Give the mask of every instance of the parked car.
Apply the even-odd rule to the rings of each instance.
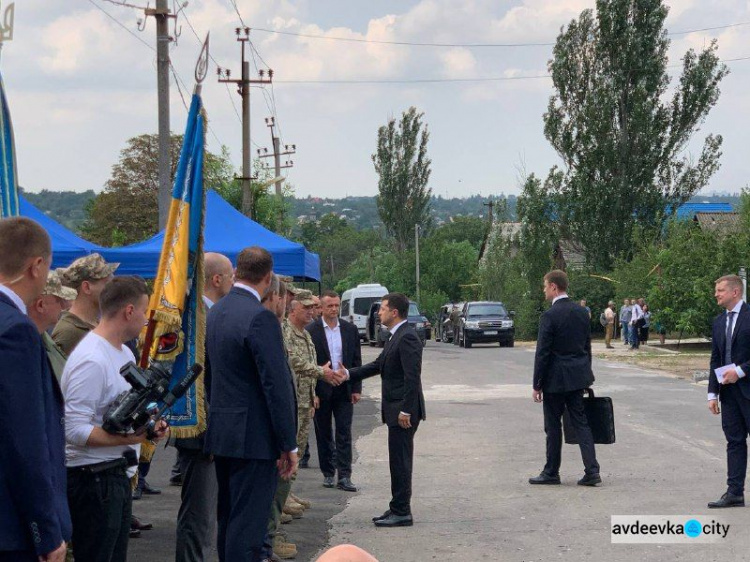
[[[454,341],[454,321],[458,320],[458,315],[463,307],[463,303],[447,303],[440,308],[435,329],[435,340],[446,343],[450,343]]]
[[[458,340],[460,346],[470,348],[473,343],[493,343],[498,342],[501,347],[514,347],[514,311],[508,312],[502,302],[474,301],[465,303],[459,317]]]
[[[371,305],[366,324],[366,340],[370,346],[374,346],[383,347],[385,343],[390,337],[390,333],[385,327],[381,325],[378,313],[380,307],[381,301],[377,301]],[[407,320],[415,329],[423,345],[426,345],[426,341],[431,338],[432,327],[429,321],[420,311],[416,302],[410,301],[409,311]]]
[[[379,302],[388,292],[387,288],[379,284],[361,284],[354,288],[347,290],[342,294],[341,299],[340,318],[353,323],[357,326],[361,338],[367,340],[366,325],[371,306],[375,302]]]

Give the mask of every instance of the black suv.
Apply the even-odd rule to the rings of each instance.
[[[371,304],[366,325],[366,340],[370,346],[374,346],[383,347],[390,335],[387,329],[381,325],[378,313],[381,301],[378,301]],[[420,312],[416,302],[410,301],[408,316],[408,323],[414,326],[423,346],[426,345],[426,340],[430,339],[431,335],[431,326],[429,320]]]
[[[498,342],[501,347],[514,347],[514,322],[512,318],[516,312],[508,312],[502,302],[475,301],[465,303],[460,315],[457,339],[460,346],[470,348],[473,343],[493,343]]]

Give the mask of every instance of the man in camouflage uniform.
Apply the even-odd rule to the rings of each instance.
[[[29,317],[40,332],[50,365],[59,383],[67,359],[66,355],[55,343],[47,331],[57,323],[62,312],[68,310],[71,302],[76,298],[77,294],[73,289],[63,286],[59,274],[55,271],[50,271],[42,294],[34,300],[27,310]]]
[[[85,335],[98,324],[99,314],[99,296],[106,285],[113,277],[115,270],[119,267],[119,263],[108,264],[98,252],[75,260],[68,268],[58,268],[57,272],[60,276],[63,284],[77,291],[77,296],[69,311],[63,313],[52,333],[52,338],[65,354],[69,355]]]
[[[284,339],[289,353],[289,359],[297,381],[298,397],[298,428],[297,444],[300,452],[304,451],[308,440],[311,419],[314,411],[315,387],[317,380],[324,380],[330,383],[335,382],[335,374],[330,365],[318,366],[316,360],[316,355],[314,345],[309,334],[304,328],[312,320],[312,310],[315,305],[312,294],[309,290],[299,290],[292,303],[290,314],[283,326]]]

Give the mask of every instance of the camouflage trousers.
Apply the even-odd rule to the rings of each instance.
[[[306,404],[303,406],[301,402],[298,407],[298,425],[297,440],[298,454],[300,458],[303,456],[308,443],[309,436],[312,419],[311,416],[313,409],[312,405]]]

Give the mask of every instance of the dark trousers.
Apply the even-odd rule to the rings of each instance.
[[[69,468],[67,472],[68,484],[68,499],[73,528],[73,553],[77,562],[126,562],[132,511],[132,496],[130,482],[124,469],[109,469],[96,474],[91,474],[78,468]]]
[[[544,471],[547,475],[555,476],[559,474],[563,441],[562,428],[562,416],[567,406],[570,417],[578,439],[586,475],[597,474],[601,471],[596,458],[593,438],[584,409],[584,400],[582,390],[565,393],[543,393],[543,400],[544,420],[546,437],[546,449],[547,459]]]
[[[390,511],[397,515],[411,515],[412,478],[413,466],[414,439],[419,423],[412,421],[412,428],[406,429],[397,426],[388,426],[389,466],[390,470],[392,499],[389,506]]]
[[[737,495],[743,495],[745,479],[747,468],[747,438],[750,426],[750,402],[743,395],[736,383],[724,386],[721,393],[721,410],[722,426],[727,442],[727,480],[728,492]]]
[[[337,471],[339,479],[351,476],[352,452],[352,439],[351,430],[353,414],[353,405],[347,392],[341,392],[337,388],[330,399],[320,399],[320,408],[315,412],[314,421],[320,469],[324,476],[333,477]],[[335,419],[335,436],[332,428]]]
[[[39,558],[34,551],[2,551],[0,554],[0,562],[38,562]]]
[[[183,476],[183,484],[181,490],[181,502],[177,518],[176,545],[176,562],[202,562],[210,558],[210,548],[216,533],[216,518],[218,486],[214,464],[202,450],[178,447],[178,458],[180,462],[180,472]]]
[[[264,547],[270,510],[277,484],[278,474],[275,460],[255,460],[215,457],[215,465],[218,484],[218,507],[217,511],[218,527],[217,547],[220,562],[260,562],[264,557]]]

